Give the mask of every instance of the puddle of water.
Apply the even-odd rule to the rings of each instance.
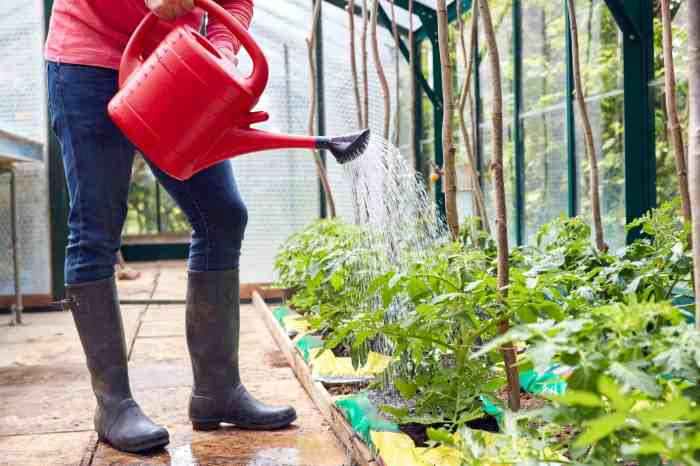
[[[166,459],[161,456],[163,463],[172,466],[313,466],[342,466],[351,463],[332,434],[307,433],[291,436],[272,432],[261,432],[256,435],[257,439],[254,443],[240,438],[235,432],[227,433],[221,432],[214,434],[209,434],[203,439],[199,439],[168,450]]]

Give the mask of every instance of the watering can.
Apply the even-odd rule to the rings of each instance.
[[[119,90],[108,105],[108,112],[113,121],[146,157],[167,174],[179,180],[186,180],[196,173],[226,159],[252,152],[286,148],[327,149],[341,164],[358,157],[365,149],[369,139],[369,130],[340,137],[315,137],[278,134],[250,128],[252,124],[267,121],[269,114],[253,110],[268,82],[268,64],[263,52],[244,27],[222,7],[210,0],[194,0],[196,5],[218,20],[234,34],[252,59],[253,69],[249,77],[237,76],[230,63],[209,40],[189,26],[176,26],[147,58],[142,57],[147,36],[159,19],[150,12],[139,25],[130,39],[123,54],[119,71]]]

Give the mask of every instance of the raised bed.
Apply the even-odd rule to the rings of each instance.
[[[354,461],[361,466],[380,466],[381,462],[374,459],[371,450],[355,432],[344,416],[340,409],[336,407],[332,396],[322,383],[314,381],[309,367],[300,351],[294,346],[286,331],[275,318],[271,310],[258,292],[254,290],[252,298],[254,306],[262,317],[273,338],[284,355],[295,375],[331,427],[338,438],[351,454]]]

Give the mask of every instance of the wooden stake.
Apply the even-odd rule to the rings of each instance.
[[[579,60],[579,49],[575,3],[573,0],[567,0],[571,34],[574,82],[575,82],[575,94],[584,127],[586,153],[590,164],[590,193],[594,235],[595,243],[598,250],[603,251],[607,251],[608,247],[604,240],[600,202],[600,195],[598,162],[595,145],[582,83],[580,63]]]
[[[395,44],[395,55],[394,59],[395,69],[395,100],[396,98],[394,125],[394,143],[397,148],[400,144],[400,113],[401,108],[400,103],[400,63],[399,40],[397,23],[395,11],[395,0],[390,0],[390,9],[392,28],[392,32]]]
[[[690,117],[688,162],[689,168],[689,185],[692,225],[692,243],[694,262],[694,282],[695,296],[700,296],[700,1],[694,0],[688,2],[688,14],[687,18],[688,30],[688,70],[689,92],[689,109]],[[700,328],[700,306],[695,305],[695,321],[697,328]]]
[[[456,180],[455,155],[456,149],[452,141],[453,129],[452,121],[454,110],[452,87],[452,77],[448,33],[449,25],[447,15],[446,0],[437,0],[438,39],[441,64],[443,103],[442,138],[443,148],[443,162],[446,218],[449,231],[453,239],[457,239],[459,235],[459,223],[456,198]]]
[[[493,92],[492,101],[492,148],[493,152],[491,166],[493,177],[495,196],[496,217],[495,221],[497,250],[497,278],[499,301],[503,302],[507,294],[507,288],[509,284],[509,269],[507,219],[503,173],[503,129],[502,106],[502,92],[500,63],[495,31],[493,25],[488,0],[479,0],[480,10],[489,57]],[[519,394],[520,390],[519,375],[517,365],[517,353],[512,346],[502,348],[509,389],[509,408],[514,411],[518,411],[520,407],[520,401]],[[509,327],[509,322],[505,319],[498,324],[499,333],[505,333]]]
[[[469,53],[467,53],[466,44],[464,33],[464,23],[461,13],[459,0],[457,0],[457,10],[460,40],[460,47],[463,60],[465,64],[465,79],[462,86],[458,102],[458,111],[461,135],[467,150],[468,162],[468,168],[473,187],[474,201],[476,208],[476,215],[479,219],[481,226],[486,232],[490,232],[490,227],[483,194],[477,169],[475,149],[472,144],[472,140],[468,131],[465,116],[465,106],[471,94],[471,79],[474,60],[473,53],[475,49],[477,34],[478,8],[473,8],[471,20]],[[469,112],[473,111],[472,105]],[[472,121],[474,121],[474,117],[472,113]]]
[[[355,98],[358,125],[358,129],[363,129],[363,113],[357,73],[357,65],[355,47],[355,22],[354,20],[355,14],[354,10],[355,6],[354,0],[349,0],[347,10],[349,17],[349,29],[350,55],[351,75],[353,91]]]
[[[677,179],[679,187],[679,192],[683,217],[686,222],[691,222],[690,198],[688,184],[688,177],[682,133],[678,115],[675,91],[676,83],[673,56],[672,31],[672,21],[669,0],[661,0],[660,5],[663,29],[662,34],[665,87],[665,102],[668,118],[667,122],[672,141],[676,164]]]
[[[363,0],[363,27],[360,38],[361,46],[363,94],[363,100],[362,111],[363,117],[362,128],[369,128],[369,94],[368,71],[367,39],[367,34],[369,25],[368,6],[367,0]]]
[[[389,86],[380,57],[378,39],[378,27],[377,25],[379,0],[373,0],[373,4],[371,18],[371,42],[374,66],[380,83],[383,97],[384,108],[383,135],[384,139],[389,139],[391,106]]]
[[[409,125],[410,145],[410,158],[413,162],[414,167],[418,167],[417,153],[417,149],[415,145],[414,134],[419,129],[415,127],[415,116],[417,111],[416,106],[416,81],[414,68],[415,64],[414,28],[413,15],[413,0],[408,0],[409,26],[408,40],[409,44],[410,95],[410,103],[409,107],[410,111]]]
[[[307,124],[308,134],[312,136],[316,135],[315,126],[315,119],[316,115],[317,99],[315,82],[316,70],[314,56],[315,35],[317,23],[320,15],[320,10],[321,0],[315,0],[310,34],[306,40],[307,50],[307,55],[310,73],[310,106]],[[326,169],[321,158],[320,152],[314,149],[313,153],[318,176],[323,188],[329,212],[330,218],[335,218],[336,214],[335,205],[329,181],[328,181]]]

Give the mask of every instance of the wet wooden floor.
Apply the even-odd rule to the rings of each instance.
[[[92,426],[92,416],[95,404],[78,338],[69,312],[27,312],[24,326],[8,327],[9,315],[0,315],[4,321],[0,331],[0,466],[128,465],[325,466],[350,465],[348,456],[289,368],[254,308],[249,305],[242,306],[241,359],[242,377],[250,391],[264,402],[294,404],[300,417],[291,428],[272,432],[257,432],[228,428],[214,432],[193,432],[187,418],[187,404],[192,379],[184,333],[184,304],[164,302],[184,299],[186,282],[184,263],[159,263],[140,266],[142,277],[135,282],[119,282],[121,298],[137,304],[122,305],[125,330],[130,350],[130,369],[132,388],[136,399],[148,414],[169,429],[171,442],[167,449],[144,456],[121,453],[97,441]]]

